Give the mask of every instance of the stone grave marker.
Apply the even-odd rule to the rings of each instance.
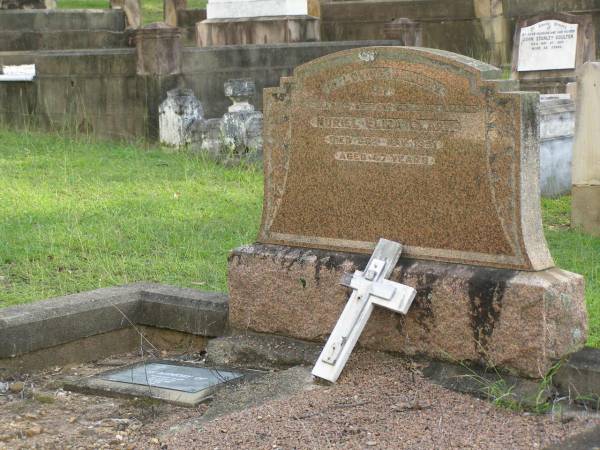
[[[178,16],[177,14],[179,10],[185,10],[187,7],[187,0],[163,0],[163,11],[164,21],[168,26],[178,27]]]
[[[32,9],[56,9],[56,0],[0,0],[0,10],[21,9],[27,10]]]
[[[418,294],[406,316],[375,309],[360,340],[363,345],[378,349],[498,365],[528,376],[540,376],[561,356],[584,345],[587,327],[582,276],[555,268],[543,235],[540,214],[538,93],[518,91],[517,82],[503,79],[501,70],[467,57],[439,50],[401,47],[358,48],[325,56],[296,68],[292,77],[281,79],[281,86],[264,91],[264,155],[265,189],[262,223],[257,243],[233,250],[229,262],[230,322],[233,327],[322,341],[331,331],[346,302],[347,292],[336,284],[341,274],[364,267],[379,237],[403,243],[403,254],[390,279],[415,288]]]
[[[252,44],[263,44],[320,41],[320,19],[309,14],[309,1],[305,0],[209,0],[207,6],[207,19],[197,24],[197,46],[201,47],[212,46]],[[315,8],[315,2],[311,1],[310,13],[318,14],[318,8]]]
[[[265,209],[259,238],[261,242],[370,253],[379,237],[403,243],[405,256],[527,270],[539,270],[553,266],[540,226],[537,147],[537,93],[500,93],[516,88],[510,81],[486,80],[500,75],[490,66],[453,56],[455,63],[442,70],[436,60],[445,58],[444,52],[428,53],[423,50],[401,51],[389,46],[350,53],[335,59],[322,58],[296,69],[294,79],[284,79],[281,88],[269,91],[263,108],[272,118],[265,122],[264,133],[270,144],[265,150],[265,165],[271,183],[265,193]]]
[[[597,144],[600,140],[600,128],[597,123],[600,112],[600,62],[588,62],[582,66],[578,78],[578,90],[577,97],[575,142],[573,152],[572,175],[572,210],[571,225],[595,236],[600,236],[600,148]]]
[[[513,53],[513,78],[520,79],[522,90],[535,90],[546,93],[561,93],[566,91],[566,84],[575,80],[575,69],[585,62],[594,59],[596,50],[595,29],[591,15],[553,14],[547,14],[522,20],[518,23],[515,31]]]
[[[89,377],[76,379],[67,383],[64,388],[72,391],[102,395],[110,395],[153,398],[184,406],[195,406],[209,397],[219,388],[225,384],[242,378],[251,372],[199,366],[182,362],[157,360],[139,363],[115,369]]]

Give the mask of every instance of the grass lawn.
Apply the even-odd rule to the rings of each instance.
[[[262,206],[262,172],[255,168],[226,168],[194,156],[118,144],[78,142],[50,135],[0,131],[0,307],[75,292],[144,280],[208,290],[226,291],[226,260],[229,250],[241,244],[254,242],[257,234]]]
[[[144,24],[147,24],[163,20],[163,0],[140,0],[142,8],[142,16]],[[100,9],[109,8],[109,0],[57,0],[57,7],[61,9]],[[188,8],[205,8],[206,6],[207,0],[188,0]]]
[[[227,168],[191,155],[167,152],[155,148],[73,140],[43,134],[0,131],[0,307],[102,287],[144,280],[208,290],[226,291],[226,257],[231,248],[256,240],[262,204],[262,173],[257,168]],[[590,315],[590,344],[600,348],[600,240],[569,229],[570,197],[563,197],[555,200],[543,200],[544,223],[548,242],[558,266],[585,275],[587,304]]]

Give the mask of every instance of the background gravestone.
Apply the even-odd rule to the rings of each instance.
[[[0,0],[0,10],[13,9],[52,9],[56,8],[56,0]]]
[[[513,44],[513,61],[512,66],[513,78],[518,79],[523,90],[533,90],[545,93],[566,93],[566,84],[575,81],[577,68],[587,61],[595,59],[596,49],[596,36],[595,27],[591,15],[577,15],[552,13],[538,16],[519,21],[516,26]]]
[[[595,236],[600,236],[600,148],[598,144],[600,140],[600,128],[597,123],[600,115],[600,62],[588,62],[582,67],[578,77],[577,110],[575,141],[573,156],[572,173],[572,212],[571,225]]]
[[[197,24],[197,47],[204,47],[230,45],[255,44],[266,44],[320,41],[320,22],[318,18],[308,15],[309,1],[303,0],[210,0],[207,5],[207,19]]]
[[[501,366],[527,376],[541,377],[557,359],[580,348],[585,341],[587,325],[582,276],[554,268],[542,231],[540,215],[538,93],[519,92],[513,81],[502,79],[502,72],[488,64],[448,52],[408,47],[370,47],[338,52],[297,67],[292,77],[282,79],[280,87],[264,90],[264,143],[265,196],[259,242],[234,250],[229,261],[230,322],[233,327],[321,341],[330,333],[348,297],[338,283],[342,273],[363,268],[378,238],[402,242],[404,252],[390,279],[416,288],[417,295],[406,317],[377,310],[360,339],[365,347]]]

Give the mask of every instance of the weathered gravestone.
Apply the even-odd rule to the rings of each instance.
[[[320,41],[320,20],[316,17],[309,15],[309,2],[305,0],[209,0],[207,6],[207,19],[197,24],[197,47],[213,46],[252,44],[264,44]],[[314,6],[311,12],[316,13]]]
[[[13,9],[56,9],[56,0],[0,0],[0,10]]]
[[[566,91],[566,84],[575,81],[576,76],[575,69],[595,57],[596,45],[595,29],[591,15],[555,14],[542,15],[522,20],[517,25],[515,31],[513,53],[513,78],[520,80],[522,89],[539,91],[546,93],[562,93]]]
[[[600,128],[598,124],[598,119],[600,112],[600,62],[588,62],[582,67],[578,77],[577,110],[575,141],[573,153],[572,176],[572,210],[571,225],[596,236],[600,236],[600,148],[598,144],[600,140]]]
[[[372,348],[499,365],[528,376],[541,376],[557,358],[584,345],[587,329],[582,276],[555,268],[542,233],[540,210],[538,136],[539,95],[531,92],[515,92],[515,82],[501,79],[501,71],[484,63],[448,52],[404,47],[349,49],[297,67],[293,77],[282,79],[281,87],[264,90],[264,138],[265,196],[259,242],[232,251],[229,268],[230,322],[234,327],[323,341],[330,332],[347,300],[347,291],[338,285],[340,274],[362,268],[379,237],[403,243],[404,253],[390,279],[416,288],[417,295],[406,317],[376,309],[359,342]]]

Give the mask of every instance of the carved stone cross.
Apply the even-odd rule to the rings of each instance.
[[[343,280],[342,284],[354,289],[312,372],[314,376],[333,382],[337,380],[347,361],[373,310],[375,304],[399,313],[406,314],[416,294],[415,288],[385,279],[390,276],[400,256],[402,249],[401,244],[384,239],[380,239],[370,259],[364,272],[356,271],[350,279]]]

